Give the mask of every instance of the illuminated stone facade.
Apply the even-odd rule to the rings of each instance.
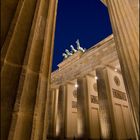
[[[2,0],[1,3],[1,85],[1,140],[45,140],[49,137],[61,137],[61,139],[68,137],[74,137],[102,139],[115,139],[130,138],[138,140],[140,136],[139,129],[139,11],[139,5],[138,0],[103,0],[106,4],[108,9],[113,31],[114,38],[111,36],[85,52],[85,53],[78,52],[71,57],[61,63],[58,70],[52,73],[51,82],[50,86],[50,80],[52,61],[52,55],[54,43],[55,22],[56,18],[57,0]],[[123,84],[122,76],[124,80]]]
[[[51,74],[51,84],[50,93],[57,94],[53,96],[55,96],[55,100],[50,101],[52,106],[55,103],[59,104],[54,107],[54,112],[55,116],[51,117],[54,124],[54,130],[48,130],[50,138],[54,138],[58,137],[62,139],[65,138],[70,138],[101,139],[111,139],[115,138],[120,139],[135,139],[136,137],[135,126],[133,120],[131,111],[129,106],[129,102],[125,88],[117,55],[113,36],[112,35],[95,45],[85,52],[77,52],[73,55],[66,59],[58,65],[59,69],[55,71]]]

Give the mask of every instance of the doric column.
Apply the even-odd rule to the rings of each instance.
[[[88,112],[89,110],[88,99],[89,101],[88,97],[87,82],[87,81],[86,77],[81,77],[83,78],[78,78],[77,81],[78,86],[77,91],[77,116],[78,122],[77,126],[78,124],[77,128],[78,130],[77,129],[78,133],[78,138],[87,139],[90,137],[89,124],[89,112]]]
[[[114,133],[112,128],[111,117],[109,106],[109,103],[107,93],[108,92],[106,86],[105,80],[105,76],[103,70],[103,68],[97,68],[96,70],[96,74],[98,78],[97,83],[98,94],[99,104],[99,111],[100,117],[99,115],[100,120],[101,134],[101,139],[113,139],[113,133]]]
[[[35,140],[42,139],[44,126],[44,119],[46,100],[46,96],[48,91],[48,87],[50,78],[53,46],[55,25],[56,10],[57,0],[51,1],[52,0],[45,1],[47,0],[22,0],[24,1],[19,1],[16,13],[12,23],[6,39],[2,48],[2,58],[1,79],[2,83],[1,87],[1,99],[2,101],[1,106],[2,112],[1,123],[1,130],[2,140],[7,139],[9,133],[9,140],[28,140],[32,139]],[[11,122],[11,117],[12,119],[12,125]],[[8,131],[10,127],[10,132]]]
[[[42,5],[43,7],[43,3],[48,9],[48,10],[46,22],[45,33],[44,38],[42,55],[41,59],[40,70],[39,78],[37,88],[37,95],[35,107],[34,118],[32,133],[32,139],[34,140],[38,140],[42,139],[46,140],[46,139],[45,135],[47,131],[46,130],[47,127],[46,126],[47,123],[45,117],[45,113],[47,101],[47,95],[50,84],[50,80],[52,64],[53,55],[54,41],[55,28],[56,22],[57,4],[58,0],[50,0],[47,6],[46,0],[44,1],[43,1]]]
[[[15,14],[13,18],[11,17],[12,23],[9,19],[8,25],[11,22],[11,24],[9,28],[9,31],[6,27],[7,33],[8,31],[6,38],[2,47],[1,54],[1,104],[1,138],[2,140],[6,140],[8,137],[10,127],[11,123],[12,114],[17,94],[18,90],[17,91],[18,88],[19,80],[22,68],[23,61],[25,56],[25,51],[26,53],[28,38],[30,33],[31,25],[32,27],[32,22],[34,15],[36,4],[36,0],[29,0],[31,1],[25,0],[20,0],[18,3]],[[11,0],[9,4],[8,0],[4,1],[7,6],[11,4]],[[34,82],[36,82],[36,78],[35,78]],[[7,11],[9,10],[7,7]],[[36,74],[32,74],[36,76]],[[7,18],[7,17],[8,16],[4,17]]]
[[[11,0],[7,0],[5,1],[1,1],[1,47],[2,47],[5,40],[5,39],[10,27],[10,25],[15,14],[16,10],[19,0],[14,0],[12,3]]]
[[[138,27],[139,21],[139,0],[128,0],[131,7],[135,16],[137,25]]]
[[[116,47],[120,63],[123,76],[127,92],[131,102],[133,114],[134,114],[135,124],[136,124],[138,133],[139,133],[139,126],[138,128],[139,120],[139,26],[137,23],[136,18],[137,20],[136,15],[133,14],[136,13],[132,11],[132,8],[129,1],[127,0],[107,0],[107,4],[112,25],[114,37],[115,39]],[[138,9],[138,3],[136,8]]]
[[[56,123],[55,125],[56,119],[56,114],[57,108],[56,110],[57,104],[56,106],[58,98],[57,97],[57,89],[51,89],[49,93],[48,94],[47,99],[48,109],[47,113],[48,111],[48,131],[47,138],[51,139],[55,138],[56,134],[56,126],[55,128]]]
[[[58,110],[57,115],[59,116],[57,116],[56,131],[56,136],[61,139],[64,139],[66,136],[66,112],[67,112],[66,110],[67,106],[66,108],[67,98],[67,87],[66,85],[62,85],[59,87],[58,102]]]

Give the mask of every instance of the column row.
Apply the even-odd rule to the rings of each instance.
[[[50,118],[55,118],[54,120],[50,120],[50,128],[53,121],[54,128],[53,126],[53,131],[48,130],[51,135],[51,138],[55,138],[57,137],[63,139],[69,138],[94,139],[136,139],[136,130],[133,119],[132,114],[130,110],[129,103],[121,74],[111,69],[106,67],[107,68],[99,68],[94,72],[94,76],[90,74],[83,77],[79,78],[73,82],[69,82],[64,85],[62,85],[55,90],[57,96],[56,100],[58,102],[56,106],[56,101],[51,102],[51,106],[55,104],[56,109],[55,110],[55,116],[51,116]],[[54,88],[51,93],[54,94]]]

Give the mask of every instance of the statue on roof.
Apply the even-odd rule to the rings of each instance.
[[[86,49],[83,49],[80,45],[80,43],[78,39],[76,42],[77,46],[77,50],[83,52],[85,52]]]
[[[74,47],[73,45],[70,45],[72,52],[72,53],[76,53],[77,51]]]
[[[68,55],[64,53],[61,55],[65,58],[64,59],[68,58]]]
[[[65,51],[67,55],[67,56],[71,56],[72,54],[73,53],[69,52],[70,51],[66,49]]]
[[[80,48],[80,43],[78,38],[76,42],[78,48],[79,46]]]

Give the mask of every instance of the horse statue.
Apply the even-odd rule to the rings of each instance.
[[[83,49],[80,45],[80,43],[78,39],[76,42],[78,51],[85,52],[86,49],[85,48]]]
[[[73,45],[70,45],[72,52],[72,53],[76,53],[77,51],[74,47]]]
[[[61,55],[65,58],[64,59],[68,58],[68,55],[64,53]]]
[[[69,52],[70,51],[66,49],[65,51],[68,56],[71,56],[72,54],[73,53]]]

